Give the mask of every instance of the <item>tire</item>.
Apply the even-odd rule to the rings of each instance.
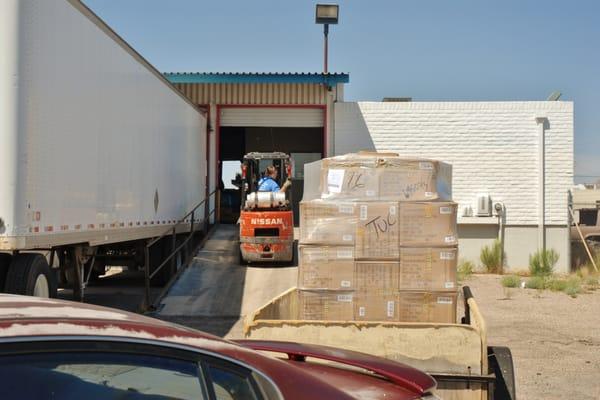
[[[12,259],[12,255],[10,254],[4,253],[0,253],[0,292],[3,292],[5,290],[5,286],[6,278]]]
[[[41,297],[48,297],[55,298],[57,295],[57,285],[55,277],[47,263],[46,258],[39,254],[33,253],[24,253],[14,256],[7,274],[5,288],[7,293],[18,294],[32,296],[37,295]]]

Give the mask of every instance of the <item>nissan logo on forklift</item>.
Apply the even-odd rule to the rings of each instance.
[[[281,225],[285,222],[283,222],[283,218],[271,218],[273,219],[265,218],[252,218],[251,220],[251,224],[254,225]]]

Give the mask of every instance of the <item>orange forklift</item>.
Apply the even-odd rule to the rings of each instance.
[[[264,153],[254,152],[244,155],[241,174],[242,181],[241,186],[240,239],[240,262],[247,263],[277,262],[292,263],[294,255],[294,235],[293,230],[294,224],[292,206],[291,190],[286,190],[291,184],[292,161],[289,155],[281,152]]]

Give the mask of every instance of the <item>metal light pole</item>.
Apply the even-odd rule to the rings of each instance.
[[[324,25],[324,69],[323,73],[326,74],[328,73],[328,42],[329,24],[337,24],[339,15],[339,6],[335,4],[316,4],[316,16],[315,23]]]
[[[329,24],[324,24],[324,72],[323,70],[324,74],[328,74],[328,42]]]

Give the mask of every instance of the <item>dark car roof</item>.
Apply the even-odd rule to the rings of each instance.
[[[397,395],[393,398],[413,398],[414,393],[379,378],[342,369],[320,366],[310,363],[300,363],[267,356],[238,344],[200,331],[132,313],[93,305],[52,299],[46,299],[24,296],[0,294],[0,339],[31,337],[58,337],[62,338],[91,336],[105,338],[150,340],[154,342],[191,347],[223,356],[237,361],[265,374],[274,381],[286,398],[361,398],[360,391],[369,387],[368,397],[372,397],[373,393]],[[354,379],[353,383],[341,390],[337,388],[334,382],[339,386],[343,380]],[[302,391],[298,392],[298,387],[302,387]]]

